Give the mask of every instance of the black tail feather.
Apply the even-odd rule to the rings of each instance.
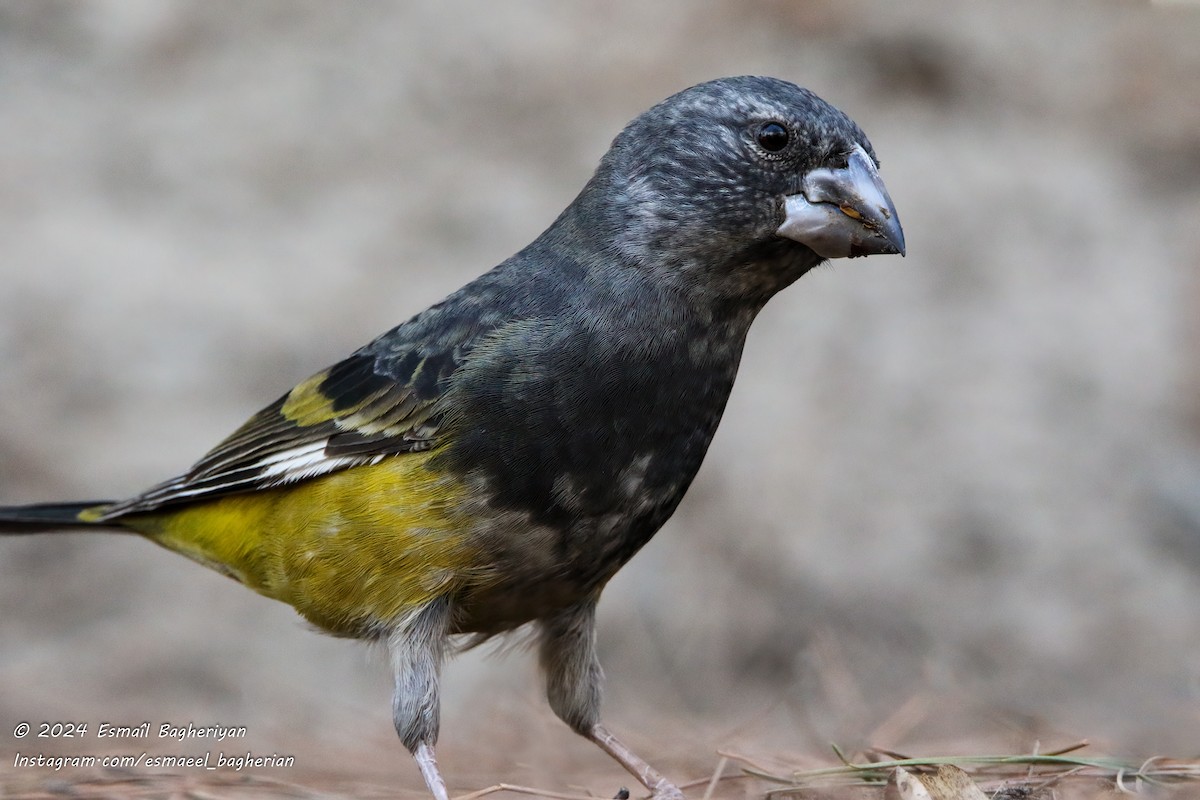
[[[112,526],[80,520],[79,515],[87,509],[110,504],[106,501],[95,502],[53,503],[5,507],[0,507],[0,534],[26,534],[87,529],[99,530]]]

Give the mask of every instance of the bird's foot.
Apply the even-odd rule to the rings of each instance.
[[[651,793],[652,800],[686,800],[681,790],[634,753],[599,723],[595,723],[586,735],[638,779]],[[627,800],[629,793],[624,787],[613,800]]]
[[[660,780],[652,789],[651,800],[685,800],[683,793],[676,785],[665,780]]]

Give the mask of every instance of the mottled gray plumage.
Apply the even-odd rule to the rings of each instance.
[[[670,517],[699,468],[730,395],[748,328],[767,300],[832,254],[903,253],[903,238],[890,200],[878,179],[873,148],[855,122],[805,89],[772,78],[740,77],[702,84],[674,95],[638,117],[616,139],[582,192],[539,238],[510,259],[267,407],[183,475],[129,500],[107,505],[94,521],[118,527],[123,519],[223,496],[271,488],[415,452],[434,451],[430,468],[469,485],[470,542],[487,556],[487,581],[459,581],[458,588],[399,619],[359,620],[340,632],[387,640],[397,681],[393,710],[397,730],[439,799],[446,795],[431,750],[437,736],[437,671],[450,635],[468,632],[482,639],[534,621],[551,706],[573,729],[597,742],[660,796],[679,792],[599,725],[601,671],[595,649],[595,605],[606,582]],[[56,506],[53,510],[0,510],[0,529],[19,530],[77,523],[79,507]],[[304,414],[312,397],[332,405],[332,418]]]

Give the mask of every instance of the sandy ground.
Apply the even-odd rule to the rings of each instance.
[[[116,0],[92,3],[0,3],[0,243],[0,502],[123,496],[176,472],[285,389],[504,258],[537,234],[572,197],[623,123],[673,90],[723,74],[770,73],[807,85],[852,115],[872,137],[908,236],[909,258],[859,261],[817,271],[774,301],[752,332],[739,384],[705,467],[677,516],[609,587],[601,611],[610,721],[680,781],[710,775],[722,746],[797,759],[829,759],[829,744],[963,752],[1090,739],[1106,754],[1196,756],[1200,730],[1200,196],[1200,10],[1188,3],[712,2],[243,4]],[[0,541],[0,782],[32,779],[6,756],[35,746],[12,737],[17,721],[244,724],[252,751],[302,754],[305,773],[418,789],[420,781],[391,736],[383,662],[356,645],[311,634],[291,611],[133,538],[63,536]],[[545,711],[527,654],[469,654],[448,669],[443,761],[456,792],[509,781],[608,795],[628,780]],[[37,748],[79,754],[102,745],[92,737]]]

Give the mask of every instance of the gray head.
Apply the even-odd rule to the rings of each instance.
[[[673,95],[636,118],[617,136],[589,185],[576,202],[577,220],[602,229],[601,238],[625,257],[707,293],[764,300],[826,258],[904,252],[903,235],[892,203],[877,173],[878,162],[867,136],[850,118],[809,91],[782,80],[764,77],[734,77],[703,83]]]

